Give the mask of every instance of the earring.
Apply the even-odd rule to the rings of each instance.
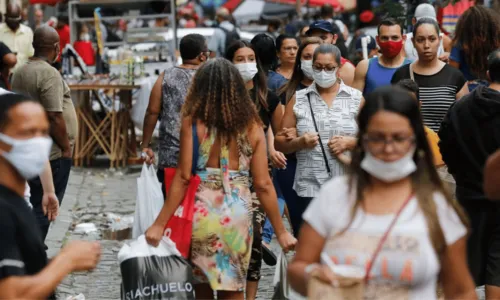
[[[425,157],[425,153],[424,150],[420,149],[417,154],[419,158],[423,159]]]

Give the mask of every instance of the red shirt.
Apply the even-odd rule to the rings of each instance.
[[[60,45],[61,55],[63,50],[68,43],[70,43],[70,28],[68,25],[64,25],[62,28],[58,28],[56,29],[60,39]]]

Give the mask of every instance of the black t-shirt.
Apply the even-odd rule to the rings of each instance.
[[[41,232],[34,214],[25,201],[25,199],[6,187],[0,185],[0,280],[12,276],[33,275],[40,272],[48,263]]]
[[[441,123],[450,107],[456,99],[456,95],[462,88],[466,82],[462,73],[457,69],[446,64],[440,71],[433,75],[421,75],[414,72],[415,81],[419,87],[419,96],[421,104],[421,111],[424,124],[434,131],[438,131]],[[398,69],[394,74],[390,83],[395,84],[404,79],[410,79],[409,64]]]
[[[268,90],[267,99],[267,104],[268,106],[266,110],[265,106],[264,108],[259,102],[257,107],[259,107],[259,115],[263,123],[264,129],[267,133],[267,130],[271,122],[272,118],[272,116],[277,107],[280,103],[280,101],[278,97],[275,93],[270,90]],[[259,101],[256,99],[256,95],[255,90],[253,87],[249,92],[251,97],[254,101]]]

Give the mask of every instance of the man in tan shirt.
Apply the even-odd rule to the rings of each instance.
[[[12,79],[12,89],[16,92],[27,95],[39,101],[46,110],[50,123],[50,134],[54,142],[50,155],[50,161],[53,172],[53,178],[56,194],[60,202],[63,198],[69,177],[72,161],[72,153],[78,127],[76,114],[70,94],[70,90],[60,74],[51,64],[56,61],[60,52],[59,37],[56,30],[49,26],[44,25],[35,30],[33,42],[35,52],[34,56],[14,73]],[[31,202],[45,238],[50,224],[47,218],[44,214],[41,205],[43,190],[39,178],[29,181],[31,192]]]
[[[27,62],[28,58],[34,55],[34,49],[32,45],[33,39],[33,32],[29,27],[22,24],[21,9],[18,4],[10,3],[7,7],[7,11],[5,15],[5,23],[0,24],[0,41],[4,43],[17,57],[17,63],[12,70],[13,73]]]

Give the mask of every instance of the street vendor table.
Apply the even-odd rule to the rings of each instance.
[[[74,91],[77,95],[74,100],[79,126],[78,136],[75,143],[74,157],[74,165],[77,166],[89,165],[100,148],[109,158],[111,167],[124,167],[131,161],[138,161],[136,140],[134,126],[131,121],[130,112],[132,104],[132,91],[141,87],[137,85],[124,84],[119,82],[114,82],[107,79],[91,80],[69,81],[68,84],[72,92]],[[91,93],[98,94],[99,90],[107,90],[112,96],[113,105],[99,113],[94,111],[92,105],[92,97]],[[120,100],[115,102],[115,98]]]

